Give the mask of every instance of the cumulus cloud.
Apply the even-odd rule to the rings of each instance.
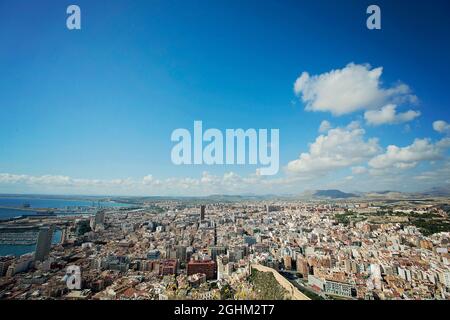
[[[439,133],[450,134],[450,123],[449,125],[446,121],[440,120],[433,122],[433,129]]]
[[[270,191],[279,191],[290,186],[299,180],[288,178],[270,178],[255,174],[241,176],[233,172],[228,172],[222,175],[214,175],[208,172],[203,172],[199,178],[185,177],[172,177],[164,179],[158,179],[151,175],[144,176],[141,180],[129,178],[108,180],[90,179],[80,179],[67,176],[51,175],[36,176],[5,173],[0,173],[0,190],[4,190],[20,192],[43,193],[51,193],[58,194],[62,193],[81,194],[124,195],[208,195],[216,193],[235,194],[247,192],[266,193]]]
[[[154,180],[153,176],[152,175],[148,175],[143,178],[143,183],[146,184],[151,184]]]
[[[438,181],[441,183],[449,183],[450,171],[450,161],[446,160],[442,166],[435,168],[433,168],[433,170],[424,171],[414,177],[415,180],[426,181],[430,181],[428,182],[434,183]]]
[[[400,147],[393,145],[389,145],[385,153],[376,156],[369,161],[369,167],[376,169],[385,169],[389,168],[408,169],[416,166],[420,161],[433,160],[439,160],[444,157],[443,153],[450,145],[450,138],[445,138],[433,144],[430,139],[415,139],[411,145],[404,147]]]
[[[93,187],[116,187],[120,186],[124,187],[133,185],[135,183],[131,178],[121,179],[104,180],[94,179],[85,179],[73,178],[68,176],[58,175],[44,175],[40,176],[24,175],[20,175],[5,173],[0,173],[0,184],[19,184],[33,186],[72,188]]]
[[[309,148],[309,152],[301,153],[298,159],[289,162],[286,168],[288,172],[300,174],[305,174],[326,173],[332,170],[339,169],[362,163],[380,152],[381,148],[378,144],[378,139],[374,138],[366,140],[364,138],[365,130],[360,127],[357,122],[353,122],[346,127],[342,128],[336,128],[329,130],[327,134],[318,136],[314,143],[310,144]]]
[[[385,124],[395,124],[407,122],[411,121],[420,116],[420,111],[409,110],[405,112],[401,113],[397,113],[396,110],[397,106],[393,104],[389,104],[385,106],[378,110],[369,110],[364,113],[364,117],[367,123],[367,124],[375,126]]]
[[[306,105],[306,110],[311,111],[328,111],[335,115],[341,115],[351,113],[360,110],[367,110],[376,109],[389,103],[399,104],[406,102],[417,102],[417,97],[412,94],[410,88],[405,84],[401,83],[388,88],[383,88],[381,83],[382,67],[372,69],[370,65],[366,64],[357,64],[351,63],[342,69],[333,70],[319,75],[310,76],[308,72],[303,72],[294,85],[294,91]]]
[[[330,128],[331,130],[331,125],[329,121],[325,120],[323,120],[320,125],[319,130],[320,133],[326,133]]]
[[[363,174],[367,172],[368,171],[366,167],[362,166],[355,166],[357,167],[352,167],[351,170],[353,174]]]

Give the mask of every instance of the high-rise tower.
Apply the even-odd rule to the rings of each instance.
[[[54,226],[49,226],[51,227],[45,227],[41,228],[38,234],[35,252],[35,261],[44,261],[48,256],[51,248],[52,238],[53,238]]]
[[[216,222],[214,222],[214,246],[217,246],[217,231]]]
[[[201,205],[200,210],[200,220],[201,222],[205,220],[205,211],[206,207],[205,205]]]

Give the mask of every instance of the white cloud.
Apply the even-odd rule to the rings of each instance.
[[[433,129],[439,133],[450,134],[450,123],[449,125],[446,121],[440,120],[433,122]]]
[[[421,113],[419,111],[409,110],[405,112],[401,113],[396,113],[396,105],[392,104],[388,104],[379,110],[369,110],[364,113],[364,117],[367,123],[367,124],[375,126],[385,124],[395,124],[407,122],[411,121],[416,118],[420,116]]]
[[[318,136],[314,143],[310,144],[309,152],[301,154],[298,159],[288,163],[287,167],[287,171],[293,173],[311,174],[318,173],[326,173],[332,170],[347,167],[361,163],[372,157],[381,151],[381,149],[378,144],[378,139],[374,138],[368,140],[364,140],[365,131],[355,122],[353,122],[345,128],[336,128],[329,130],[327,134]]]
[[[421,161],[429,160],[429,161],[442,159],[444,151],[450,146],[450,138],[445,138],[433,144],[429,139],[415,139],[411,145],[404,147],[400,147],[393,145],[388,145],[386,152],[375,157],[369,161],[369,167],[376,169],[385,169],[389,168],[408,169],[416,166]]]
[[[142,179],[142,184],[147,185],[158,186],[162,184],[161,180],[157,179],[154,178],[153,175],[150,174],[146,176]]]
[[[424,180],[429,181],[433,183],[438,181],[441,183],[448,183],[447,181],[450,176],[450,161],[446,160],[443,164],[442,166],[433,168],[433,170],[426,171],[422,172],[416,176],[414,176],[414,179],[424,181]]]
[[[63,186],[72,185],[73,181],[70,177],[58,175],[29,176],[27,175],[16,175],[12,174],[2,173],[0,176],[0,183],[14,184],[19,183],[31,184],[46,185],[52,185]],[[80,182],[84,182],[81,179]]]
[[[306,105],[306,110],[311,111],[328,111],[335,115],[341,115],[351,113],[360,110],[367,110],[379,108],[389,103],[396,103],[413,102],[417,101],[417,97],[411,94],[410,88],[406,84],[401,84],[388,88],[382,88],[380,79],[383,71],[382,67],[371,69],[370,65],[365,64],[361,65],[350,63],[344,68],[331,71],[323,74],[310,76],[307,72],[303,72],[294,85],[294,91],[302,100]]]
[[[108,180],[88,179],[81,179],[65,176],[51,175],[37,176],[0,173],[0,190],[9,193],[36,193],[69,194],[126,195],[208,195],[216,193],[235,194],[251,192],[258,193],[263,193],[279,191],[290,186],[299,180],[288,178],[281,178],[275,179],[253,174],[241,176],[233,172],[227,172],[221,176],[203,172],[199,178],[185,177],[174,177],[163,179],[157,179],[150,174],[140,179],[129,178]]]
[[[352,167],[351,170],[353,174],[363,174],[367,172],[368,171],[366,167],[362,166],[355,166],[357,167]]]
[[[331,125],[329,121],[325,120],[323,120],[320,125],[319,130],[320,133],[325,133],[329,130],[330,130],[332,126]]]

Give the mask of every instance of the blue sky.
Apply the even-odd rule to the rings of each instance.
[[[390,190],[415,191],[449,184],[448,144],[450,55],[448,1],[376,1],[382,12],[382,30],[367,30],[366,25],[368,1],[107,1],[22,1],[0,0],[0,192],[8,193],[183,194],[235,193],[298,193],[306,189],[334,187],[349,191]],[[170,159],[172,131],[177,128],[192,128],[194,120],[202,120],[206,128],[280,128],[280,173],[274,177],[259,177],[255,175],[256,166],[174,166]],[[324,84],[311,81],[295,93],[294,84],[303,72],[308,72],[310,79],[317,75],[330,76],[332,70],[354,72],[357,68],[364,74],[382,66],[378,85],[385,90],[396,89],[400,83],[408,86],[408,91],[385,96],[376,107],[371,103],[353,112],[336,115],[334,101],[326,111],[314,111],[320,102],[305,99],[305,90],[316,96]],[[69,31],[66,27],[66,7],[71,4],[80,5],[83,30]],[[326,145],[312,158],[310,147],[321,134],[326,141],[344,138],[350,136],[349,146]],[[370,110],[380,117],[382,108],[389,104],[397,106],[391,122],[383,117],[375,126],[363,116]],[[350,159],[334,158],[331,167],[325,167],[330,155],[356,155],[358,150],[346,150],[350,146],[359,146],[364,154]],[[329,122],[333,132],[317,130],[324,119]],[[417,112],[417,116],[402,118],[397,116],[408,111]],[[365,146],[374,138],[378,138],[371,153]],[[327,87],[327,97],[335,98],[332,88]],[[315,168],[310,165],[322,162],[324,166]],[[414,144],[415,139],[429,139],[421,143]],[[389,144],[398,147],[388,153]],[[360,125],[348,125],[357,120]],[[442,121],[433,128],[434,121]]]

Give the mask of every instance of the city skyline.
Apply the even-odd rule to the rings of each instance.
[[[351,192],[392,190],[406,192],[420,192],[436,187],[450,188],[450,123],[446,85],[450,79],[450,46],[447,36],[450,24],[445,14],[450,6],[443,0],[426,7],[416,3],[379,1],[383,21],[381,30],[369,30],[365,27],[367,2],[265,2],[247,1],[243,4],[233,1],[208,3],[200,1],[186,3],[158,1],[128,3],[111,1],[106,12],[101,3],[76,1],[82,10],[82,30],[68,31],[65,25],[67,3],[42,2],[31,10],[26,10],[27,4],[2,2],[0,6],[1,73],[0,116],[0,193],[36,194],[202,196],[213,194],[300,194],[306,190],[335,189]],[[205,128],[280,129],[280,170],[276,176],[260,176],[257,165],[174,165],[170,158],[172,146],[171,133],[178,128],[192,128],[194,121],[202,121]]]
[[[450,97],[447,86],[450,81],[450,1],[369,0],[196,0],[22,1],[0,0],[0,301],[15,313],[25,310],[46,315],[51,304],[83,302],[84,312],[102,301],[111,301],[107,311],[120,316],[139,306],[159,318],[276,317],[304,312],[304,306],[317,310],[317,303],[329,304],[334,315],[339,301],[368,301],[366,310],[379,300],[408,301],[450,301]],[[31,302],[30,308],[17,308]]]
[[[124,199],[129,205],[100,208],[91,205],[79,207],[77,202],[63,201],[55,213],[39,213],[3,220],[0,230],[0,242],[5,245],[6,255],[0,256],[0,300],[173,300],[177,301],[214,300],[239,301],[296,300],[448,300],[450,296],[449,212],[448,197],[437,197],[392,199],[382,197],[377,199],[364,198],[315,201],[292,199],[225,201],[211,201],[205,206],[194,200],[133,198]],[[24,254],[19,247],[36,241],[35,251],[29,246]],[[52,230],[57,230],[61,235],[60,239],[50,242]],[[30,199],[30,207],[38,199]]]

